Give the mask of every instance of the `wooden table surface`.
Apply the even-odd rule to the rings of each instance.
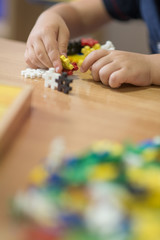
[[[47,155],[50,142],[56,137],[61,136],[64,138],[66,146],[66,154],[71,154],[82,150],[96,140],[105,139],[122,142],[126,140],[130,140],[134,142],[138,142],[160,134],[160,88],[155,86],[149,87],[144,87],[124,86],[115,90],[93,81],[89,73],[86,74],[76,73],[75,78],[72,84],[73,89],[71,93],[67,95],[49,88],[44,88],[44,82],[42,79],[38,80],[24,79],[20,74],[21,70],[25,69],[24,54],[25,44],[19,42],[2,39],[0,39],[0,81],[5,82],[30,84],[34,86],[31,108],[31,113],[25,121],[8,149],[6,154],[0,162],[0,237],[1,240],[2,230],[4,234],[4,229],[8,229],[13,224],[8,215],[9,210],[8,203],[10,199],[17,191],[22,189],[26,186],[28,174],[33,167]],[[8,234],[5,240],[14,239],[13,234]]]

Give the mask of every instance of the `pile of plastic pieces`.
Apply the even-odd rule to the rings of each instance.
[[[33,169],[29,177],[29,185],[24,191],[17,193],[12,202],[12,211],[15,217],[27,221],[30,226],[26,234],[27,240],[112,240],[160,240],[160,137],[156,137],[152,139],[138,144],[128,143],[121,144],[107,141],[100,141],[96,142],[86,149],[75,156],[65,157],[63,155],[64,144],[59,140],[54,141],[47,158]]]
[[[79,40],[74,40],[69,42],[68,47],[67,54],[70,61],[73,62],[77,63],[78,66],[81,66],[86,56],[90,53],[95,50],[101,49],[108,50],[115,50],[115,47],[111,41],[106,41],[106,43],[102,45],[96,40],[91,38],[83,38]]]

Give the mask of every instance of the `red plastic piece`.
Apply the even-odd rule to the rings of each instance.
[[[70,64],[72,64],[74,68],[72,70],[64,69],[63,68],[63,72],[66,72],[68,76],[69,75],[73,75],[73,71],[77,71],[78,69],[77,63],[73,62]]]
[[[94,39],[90,38],[82,38],[81,41],[81,46],[87,46],[85,45],[92,47],[96,44],[98,43],[98,41]]]
[[[60,240],[60,237],[53,233],[49,232],[48,232],[40,228],[30,228],[32,229],[28,229],[26,236],[26,239],[24,240]]]
[[[72,64],[74,68],[73,67],[72,71],[77,71],[78,69],[77,63],[76,62],[72,62]]]

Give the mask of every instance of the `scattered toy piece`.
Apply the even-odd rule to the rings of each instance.
[[[47,71],[44,69],[37,69],[27,68],[26,70],[22,70],[21,73],[21,75],[25,77],[26,78],[42,78],[42,75]]]
[[[92,47],[86,46],[84,46],[81,50],[81,51],[84,55],[86,57],[89,53],[93,51],[101,48],[100,44],[96,43],[98,44],[93,45]]]
[[[73,68],[73,66],[68,58],[63,55],[60,56],[60,57],[62,64],[63,68],[68,70],[72,70]]]
[[[66,72],[68,76],[69,75],[73,75],[73,72],[78,70],[78,67],[76,62],[73,62],[71,63],[73,67],[72,70],[67,69],[63,69],[63,72]]]
[[[101,48],[107,50],[115,50],[115,47],[111,41],[105,41],[107,42],[103,45],[101,45]]]
[[[51,87],[51,89],[56,89],[58,86],[56,80],[58,77],[59,79],[60,74],[55,72],[55,69],[53,68],[49,68],[49,70],[45,72],[42,76],[42,77],[45,81],[44,86],[47,87]]]
[[[97,45],[98,41],[94,39],[90,38],[82,38],[81,41],[81,46],[86,46],[86,45],[90,47],[93,47],[96,43]]]
[[[58,91],[61,91],[67,94],[72,90],[72,87],[70,87],[70,82],[71,84],[73,80],[68,78],[67,73],[65,72],[63,72],[61,76],[57,79],[56,80],[57,84],[58,82]]]
[[[68,57],[69,55],[80,54],[81,52],[82,45],[81,44],[81,40],[76,40],[74,41],[70,41],[68,45],[67,53]]]

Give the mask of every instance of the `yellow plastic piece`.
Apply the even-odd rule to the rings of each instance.
[[[90,46],[86,46],[81,49],[81,53],[84,54],[85,57],[90,53],[93,51],[94,51],[94,49],[89,47]]]
[[[77,54],[73,55],[69,55],[68,57],[71,62],[73,62],[77,63],[78,66],[81,66],[85,58],[85,56],[84,55],[80,55]]]
[[[95,51],[96,50],[101,48],[101,45],[98,43],[96,44],[92,47]]]
[[[69,191],[62,192],[61,197],[62,201],[66,204],[68,203],[69,207],[71,202],[74,202],[73,209],[74,209],[79,212],[83,212],[86,207],[86,206],[88,202],[88,196],[84,194],[83,190],[79,188],[75,188],[73,187],[72,189],[72,187],[67,190]]]
[[[71,62],[76,62],[77,64],[80,60],[84,60],[85,59],[84,55],[74,54],[76,55],[69,55],[68,57]]]
[[[34,169],[33,169],[29,177],[29,180],[31,184],[38,185],[38,186],[43,184],[43,182],[44,184],[48,176],[48,172],[43,168],[45,167],[39,166],[38,166]]]
[[[101,164],[92,169],[90,174],[88,175],[90,175],[89,179],[94,180],[102,181],[115,179],[118,175],[118,172],[114,165],[112,164],[104,163],[106,164]]]
[[[145,149],[142,156],[143,156],[144,160],[148,162],[152,162],[153,161],[159,157],[159,154],[156,149]]]
[[[130,181],[138,186],[143,187],[145,187],[153,191],[160,191],[160,177],[159,170],[158,168],[140,169],[136,168],[132,168],[127,170],[127,176]]]
[[[142,240],[158,240],[160,235],[160,230],[159,219],[158,214],[156,219],[155,214],[153,214],[153,212],[148,211],[147,214],[144,210],[141,214],[139,212],[138,215],[136,217],[134,232],[135,232],[135,238],[133,239]]]
[[[63,55],[61,55],[60,58],[61,59],[63,68],[70,70],[72,70],[74,68],[69,59],[70,58],[68,58]]]
[[[104,152],[102,151],[106,152],[107,151],[111,153],[113,157],[114,156],[118,156],[122,154],[124,149],[124,148],[121,144],[117,143],[114,143],[114,144],[108,141],[104,140],[100,141],[99,141],[92,145],[91,149],[95,152]]]
[[[101,45],[100,47],[100,44],[95,44],[92,48],[88,46],[86,46],[81,49],[81,53],[83,53],[85,57],[90,53],[95,50],[100,49]]]
[[[100,47],[100,44],[95,44],[92,48],[88,46],[83,47],[81,50],[81,53],[84,55],[81,55],[77,54],[68,56],[68,59],[72,62],[76,62],[78,66],[81,66],[86,56],[91,52],[95,50],[100,49],[101,45]],[[63,58],[62,59],[64,62]]]

